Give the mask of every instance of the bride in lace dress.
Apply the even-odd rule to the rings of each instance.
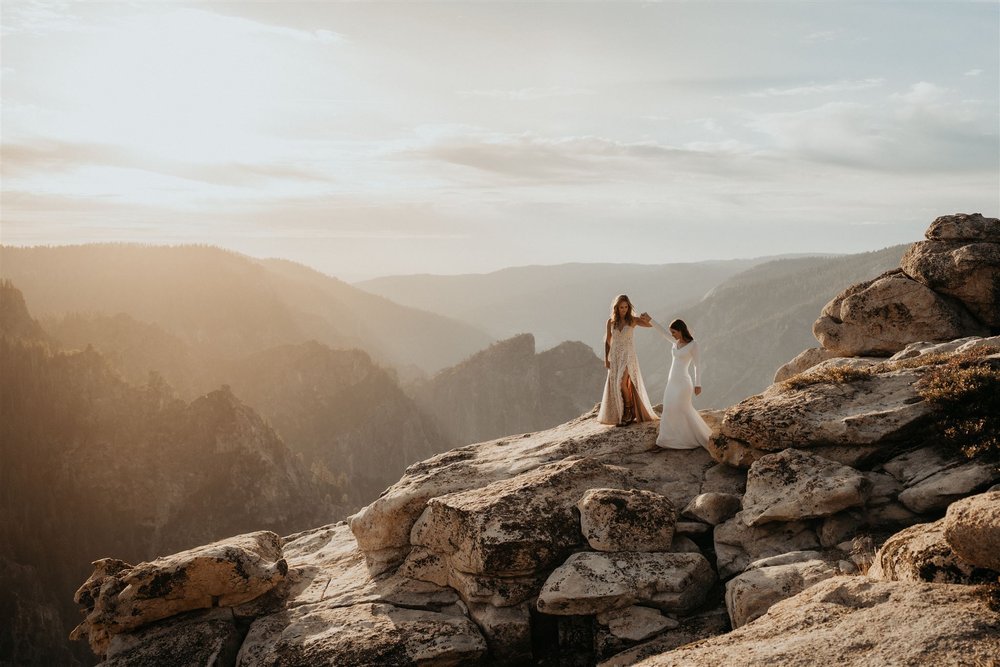
[[[634,421],[657,421],[647,395],[639,367],[634,344],[633,334],[635,327],[651,327],[649,315],[637,316],[627,295],[620,295],[614,300],[606,328],[605,351],[605,365],[608,371],[598,418],[601,423],[625,426]]]
[[[712,431],[693,406],[693,397],[701,393],[700,350],[683,320],[677,319],[670,323],[669,332],[650,318],[649,323],[672,342],[672,361],[663,397],[663,405],[657,445],[664,448],[681,449],[692,449],[705,446]],[[693,382],[689,368],[695,373]]]

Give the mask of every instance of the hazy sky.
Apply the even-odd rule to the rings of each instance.
[[[803,252],[855,252],[916,240],[936,215],[961,211],[1000,215],[1000,2],[652,2],[562,3],[28,2],[2,1],[2,243],[19,245],[119,241],[216,244],[256,256],[288,257],[349,280],[383,274],[480,272],[513,265],[592,261],[657,263]]]

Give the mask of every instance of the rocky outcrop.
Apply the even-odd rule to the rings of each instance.
[[[960,302],[981,322],[995,331],[1000,328],[1000,219],[984,218],[981,214],[959,215],[938,217],[924,235],[929,240],[913,244],[903,256],[900,266],[910,276],[939,293],[953,298]]]
[[[600,553],[576,553],[550,575],[539,593],[537,607],[542,613],[558,615],[592,615],[637,604],[659,608],[664,611],[684,613],[698,609],[716,578],[703,554],[642,553],[638,552]]]
[[[1000,653],[1000,632],[996,629],[1000,619],[975,587],[906,582],[874,582],[862,577],[835,577],[818,583],[795,596],[775,604],[764,616],[730,633],[673,650],[636,663],[642,667],[715,667],[719,665],[768,665],[783,667],[817,664],[859,667],[871,665],[988,664]]]
[[[726,605],[733,627],[738,628],[763,615],[775,603],[793,596],[818,582],[838,574],[837,568],[824,560],[813,559],[800,562],[789,563],[760,567],[751,567],[746,571],[730,580],[726,585]]]
[[[951,502],[992,485],[998,470],[942,445],[931,425],[956,415],[940,413],[941,397],[923,390],[932,383],[940,393],[959,370],[992,383],[1000,352],[958,352],[989,345],[982,339],[920,344],[907,341],[894,358],[829,358],[724,412],[711,450],[658,450],[655,423],[619,429],[598,424],[594,410],[556,428],[463,447],[411,466],[380,498],[344,523],[289,536],[280,543],[287,574],[276,587],[229,608],[238,628],[250,628],[240,650],[239,664],[587,664],[616,655],[609,665],[647,659],[649,664],[802,664],[803,657],[847,664],[886,662],[947,664],[996,652],[998,619],[973,583],[995,579],[998,572],[964,560],[959,550],[986,564],[994,528],[982,512],[957,506],[954,550],[936,520]],[[90,592],[129,566],[108,560]],[[117,631],[113,641],[126,644],[157,624]],[[874,545],[887,534],[915,523],[925,525],[893,536],[875,557]]]
[[[942,519],[933,523],[913,525],[890,537],[878,551],[869,573],[870,578],[891,581],[922,581],[934,583],[947,583],[962,584],[985,583],[996,579],[996,573],[979,568],[957,555],[945,538],[945,527]]]
[[[948,544],[960,558],[978,567],[991,569],[1000,573],[1000,491],[993,491],[954,502],[949,506],[943,523],[944,537]]]
[[[683,507],[700,491],[707,471],[714,464],[704,450],[670,451],[659,450],[655,447],[656,423],[641,424],[625,429],[612,429],[597,422],[595,410],[582,417],[547,431],[508,438],[456,449],[410,467],[401,480],[391,487],[377,500],[350,518],[350,524],[360,547],[375,569],[402,561],[411,548],[411,530],[431,499],[462,491],[481,488],[495,481],[505,480],[548,464],[585,457],[596,463],[618,467],[630,473],[634,487],[655,492],[667,497],[674,505]],[[596,480],[591,488],[607,487]],[[574,505],[580,497],[571,500]]]
[[[86,618],[74,631],[73,639],[88,638],[94,653],[104,654],[111,637],[153,622],[193,610],[235,606],[258,597],[275,587],[288,572],[287,562],[281,558],[280,538],[271,532],[260,532],[232,538],[134,566],[115,559],[103,559],[94,563],[95,571],[76,593],[75,601],[88,611]]]
[[[612,489],[592,489],[584,494],[577,506],[580,513],[581,529],[590,547],[595,550],[608,552],[631,551],[671,551],[677,514],[670,500],[651,491]]]
[[[801,373],[827,360],[839,356],[834,351],[823,348],[810,348],[805,350],[791,360],[780,367],[776,372],[773,379],[774,383],[781,382]]]
[[[964,307],[947,299],[922,283],[909,277],[901,270],[896,270],[864,283],[852,286],[833,299],[824,309],[813,327],[814,334],[823,347],[841,356],[889,356],[904,348],[907,343],[925,340],[937,341],[954,339],[970,335],[985,335],[989,331],[967,312]]]
[[[976,214],[957,214],[936,219],[925,233],[927,240],[913,244],[902,257],[899,269],[848,288],[827,304],[813,327],[814,334],[824,349],[841,356],[888,356],[901,350],[909,343],[917,341],[947,341],[970,335],[984,336],[1000,328],[1000,220]]]
[[[891,448],[918,430],[932,408],[919,397],[915,384],[922,372],[916,368],[868,367],[855,371],[840,371],[832,359],[817,366],[791,381],[774,385],[763,393],[749,398],[727,410],[714,445],[719,452],[742,451],[746,466],[766,453],[795,448],[814,450],[819,454],[849,465],[856,465],[876,455],[884,448]]]
[[[748,472],[747,489],[743,499],[742,521],[751,527],[777,521],[796,521],[809,518],[828,516],[847,508],[864,506],[872,484],[860,471],[795,449],[788,449],[778,453],[765,456],[755,462]]]

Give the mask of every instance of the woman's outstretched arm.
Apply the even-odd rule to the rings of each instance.
[[[650,317],[648,321],[650,326],[657,330],[661,335],[667,339],[672,343],[674,340],[672,335],[660,324]]]

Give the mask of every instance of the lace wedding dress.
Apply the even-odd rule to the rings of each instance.
[[[693,406],[694,386],[700,386],[700,352],[697,341],[692,341],[680,347],[669,332],[656,322],[651,320],[653,327],[673,343],[671,351],[672,361],[663,396],[663,407],[656,445],[664,448],[681,449],[692,449],[705,446],[711,433],[710,429]],[[689,369],[693,369],[695,378],[693,382]]]
[[[626,369],[631,379],[632,395],[631,400],[636,421],[655,421],[657,417],[653,411],[644,385],[635,350],[633,333],[636,325],[625,325],[621,331],[614,326],[611,327],[611,342],[608,357],[609,367],[598,419],[603,424],[617,424],[622,420],[624,405],[621,389],[621,382]]]

